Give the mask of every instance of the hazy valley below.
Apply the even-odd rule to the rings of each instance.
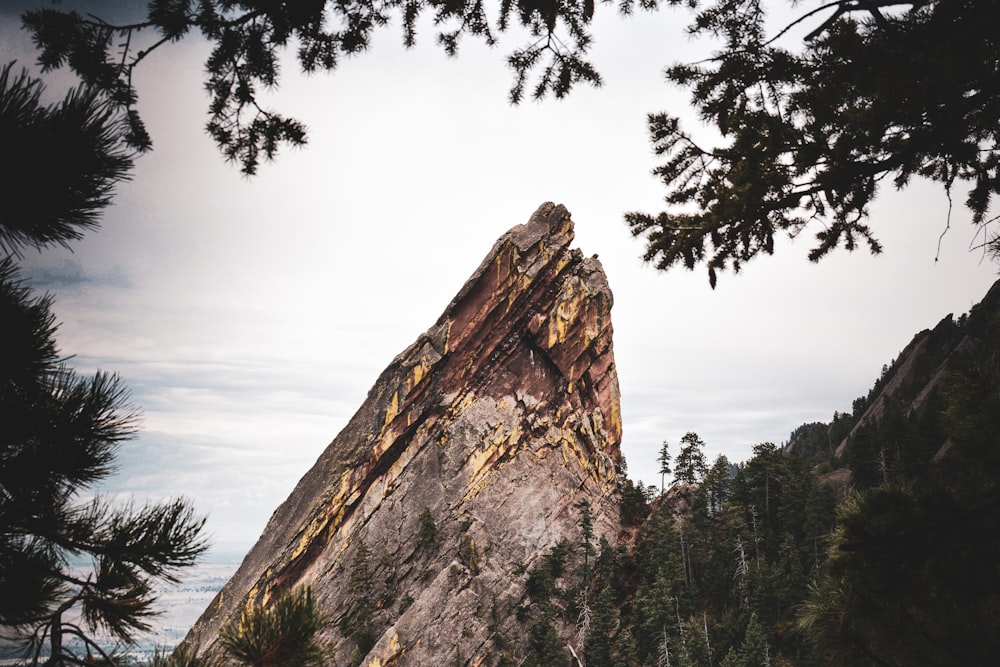
[[[145,657],[152,654],[155,649],[172,648],[183,639],[194,623],[238,567],[242,556],[234,554],[221,554],[197,565],[184,574],[182,581],[176,584],[162,584],[158,607],[163,612],[152,620],[153,631],[144,636],[136,648],[137,657]]]
[[[181,573],[181,581],[177,583],[161,582],[157,585],[158,602],[155,607],[160,613],[149,621],[153,629],[141,637],[134,647],[125,652],[142,664],[157,650],[170,650],[183,639],[194,623],[238,567],[246,550],[226,545],[212,551],[197,565]],[[0,643],[0,665],[18,665],[21,661],[21,648],[4,638]],[[106,649],[114,648],[113,644],[107,643]]]

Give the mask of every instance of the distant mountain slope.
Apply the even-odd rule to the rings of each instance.
[[[987,354],[997,348],[997,332],[1000,327],[1000,281],[967,313],[956,318],[950,313],[934,327],[919,332],[891,363],[883,367],[882,373],[868,393],[854,401],[853,413],[835,413],[832,422],[803,424],[792,432],[785,450],[793,450],[818,464],[825,463],[824,470],[841,468],[841,472],[831,476],[845,483],[845,469],[878,467],[878,475],[890,466],[903,466],[911,472],[947,455],[949,437],[939,421],[944,399],[943,393],[951,375],[978,355]],[[896,423],[901,428],[903,422],[909,423],[912,432],[895,452],[868,452],[864,450],[873,430]]]

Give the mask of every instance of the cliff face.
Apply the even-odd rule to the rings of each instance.
[[[574,226],[566,209],[547,202],[529,220],[501,237],[434,326],[394,359],[378,379],[363,405],[275,512],[254,548],[190,632],[187,641],[202,652],[214,644],[219,628],[250,604],[264,604],[281,590],[307,583],[332,621],[327,637],[335,647],[337,664],[388,665],[443,665],[461,655],[463,664],[478,665],[497,655],[497,637],[516,655],[524,631],[514,613],[524,601],[525,572],[560,539],[580,542],[578,502],[585,499],[592,506],[596,535],[613,537],[618,515],[613,500],[621,434],[619,392],[612,348],[611,293],[599,261],[570,248]],[[347,628],[362,613],[370,650]]]

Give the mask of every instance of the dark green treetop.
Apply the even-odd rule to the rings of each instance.
[[[657,461],[659,464],[659,472],[661,475],[661,494],[663,493],[665,476],[671,473],[670,463],[671,459],[668,442],[664,439],[658,454]]]
[[[677,481],[689,483],[699,483],[704,477],[708,469],[704,452],[705,442],[694,432],[688,432],[681,439],[681,446],[675,460],[674,471]]]
[[[710,514],[715,514],[719,512],[730,494],[730,465],[728,459],[720,453],[711,467],[705,475],[703,486],[706,503],[706,511]]]
[[[346,611],[340,623],[340,628],[343,634],[353,639],[357,645],[355,653],[359,656],[365,656],[374,645],[377,635],[372,624],[379,601],[376,589],[376,580],[372,552],[363,540],[358,546],[351,562],[348,581],[349,598]]]

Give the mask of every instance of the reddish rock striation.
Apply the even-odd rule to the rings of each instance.
[[[504,637],[506,652],[524,654],[523,635],[514,611],[524,602],[525,571],[561,539],[580,540],[578,501],[587,500],[593,508],[596,534],[613,537],[618,520],[614,501],[621,429],[618,385],[612,349],[611,293],[599,261],[570,248],[574,226],[566,209],[547,202],[525,223],[503,235],[435,324],[394,360],[378,379],[364,404],[277,510],[243,564],[192,629],[187,641],[203,652],[214,644],[219,628],[250,604],[266,604],[277,591],[308,583],[332,619],[328,638],[336,649],[336,664],[389,665],[444,665],[461,656],[465,664],[478,665],[497,655],[497,637]],[[373,584],[368,625],[375,645],[363,656],[342,622],[354,603],[349,584],[358,550],[368,550]],[[427,516],[433,518],[433,538],[427,529]]]

